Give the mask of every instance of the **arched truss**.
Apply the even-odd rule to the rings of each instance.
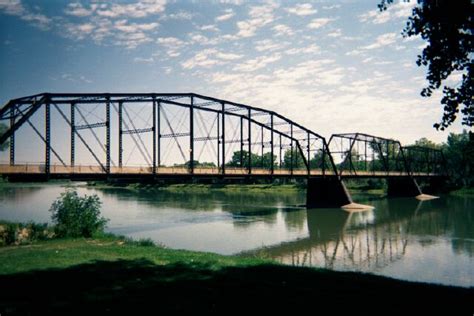
[[[122,93],[45,93],[11,100],[0,111],[0,121],[10,126],[0,138],[0,144],[10,141],[10,170],[17,172],[32,172],[32,165],[29,171],[15,160],[16,136],[26,125],[31,128],[44,147],[44,158],[37,166],[36,172],[48,174],[89,173],[114,174],[144,173],[153,174],[179,173],[195,175],[201,174],[299,176],[336,174],[336,169],[324,137],[273,111],[192,93],[179,94],[167,93],[126,94]],[[93,162],[90,166],[79,165],[76,151],[79,145]],[[141,166],[131,166],[126,156],[139,155]],[[205,167],[200,159],[206,150],[208,163]],[[64,150],[64,143],[69,143],[69,150]],[[127,148],[131,143],[134,149]],[[21,143],[20,147],[28,145]]]

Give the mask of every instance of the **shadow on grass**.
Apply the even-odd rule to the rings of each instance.
[[[197,264],[181,264],[158,266],[147,260],[123,261],[110,262],[100,261],[64,269],[55,269],[0,276],[0,312],[2,316],[13,314],[57,314],[61,315],[103,313],[136,315],[148,312],[161,313],[182,311],[195,312],[263,312],[302,311],[330,313],[336,311],[377,314],[389,311],[410,311],[410,307],[427,311],[439,311],[441,307],[471,313],[474,290],[405,282],[368,275],[272,265],[265,265],[216,269],[209,266]]]

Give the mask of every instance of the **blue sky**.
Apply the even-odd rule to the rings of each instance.
[[[431,127],[442,115],[439,93],[429,100],[418,95],[425,84],[425,69],[416,66],[415,61],[425,44],[418,38],[404,39],[400,34],[414,3],[396,3],[383,13],[377,10],[378,0],[352,1],[225,1],[168,1],[164,0],[106,1],[59,1],[0,0],[0,104],[12,98],[44,92],[194,92],[248,104],[279,112],[328,138],[333,133],[358,131],[398,139],[407,144],[423,136],[442,143],[450,132],[461,132],[459,122],[446,132],[437,132]],[[454,87],[459,81],[460,74],[453,74],[449,80]]]

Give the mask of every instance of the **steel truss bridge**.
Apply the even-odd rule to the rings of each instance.
[[[422,147],[402,147],[399,141],[359,133],[332,135],[329,141],[317,133],[275,112],[252,106],[192,93],[44,93],[36,95],[13,99],[0,109],[0,122],[8,127],[0,137],[0,147],[8,143],[9,155],[0,166],[0,175],[13,180],[58,179],[86,180],[119,178],[137,180],[208,178],[212,179],[297,178],[328,177],[336,178],[391,177],[421,177],[430,178],[447,176],[444,158],[440,151]]]

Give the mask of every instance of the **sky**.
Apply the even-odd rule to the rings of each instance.
[[[143,0],[119,1],[0,0],[0,104],[5,104],[9,99],[46,92],[193,92],[264,108],[275,111],[328,138],[331,134],[357,131],[400,140],[404,144],[409,144],[422,137],[444,143],[449,132],[462,132],[459,120],[445,132],[436,131],[432,126],[442,117],[439,92],[429,99],[420,97],[420,90],[426,85],[425,68],[416,66],[416,58],[426,44],[419,38],[403,38],[401,32],[414,4],[396,1],[385,13],[377,10],[378,0],[348,1],[244,1],[240,0],[190,1]],[[460,83],[461,74],[452,74],[448,80],[453,87]]]

